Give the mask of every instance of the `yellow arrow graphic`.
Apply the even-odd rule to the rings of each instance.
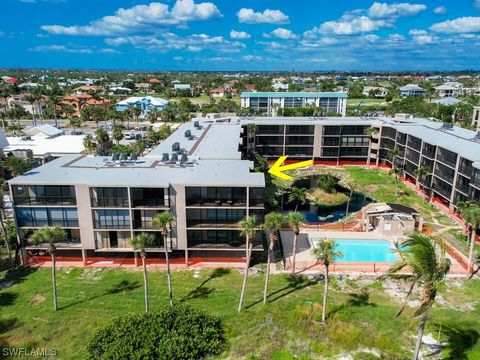
[[[282,172],[289,170],[305,167],[314,165],[313,164],[313,160],[304,161],[291,164],[282,166],[283,162],[289,157],[287,156],[282,156],[271,166],[268,172],[273,175],[282,178],[280,179],[288,180],[292,179],[292,177]]]

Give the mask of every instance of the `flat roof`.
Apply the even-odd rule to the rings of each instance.
[[[348,95],[347,92],[242,92],[240,96],[243,97],[289,97],[312,98],[322,98],[320,97],[327,98],[347,98]]]
[[[83,143],[84,135],[62,135],[52,138],[40,138],[36,137],[29,140],[24,140],[20,137],[7,137],[9,145],[4,148],[4,152],[7,152],[15,150],[32,150],[34,156],[42,156],[46,154],[58,155],[59,154],[79,154],[85,151]]]
[[[228,160],[200,161],[196,164],[182,167],[174,165],[163,164],[157,159],[140,158],[135,162],[126,162],[123,166],[119,163],[106,166],[104,162],[110,160],[110,157],[66,155],[28,172],[11,180],[10,183],[14,185],[57,184],[64,184],[68,185],[85,184],[91,186],[110,186],[114,187],[127,186],[150,187],[166,187],[170,185],[201,186],[250,186],[261,187],[265,186],[263,174],[250,172],[254,164],[249,161]]]
[[[46,164],[10,181],[13,184],[87,184],[91,186],[128,186],[167,187],[171,185],[208,186],[242,186],[265,187],[264,174],[252,172],[253,162],[241,159],[241,153],[239,149],[241,130],[240,123],[222,123],[203,119],[200,123],[200,128],[196,128],[193,121],[182,124],[172,135],[155,148],[147,155],[134,161],[112,161],[111,157],[93,156],[75,156],[67,155]],[[163,153],[168,153],[171,159],[172,151],[172,145],[178,141],[180,148],[185,150],[188,157],[187,163],[181,165],[161,162]],[[193,141],[186,138],[185,133],[188,129],[194,137]]]

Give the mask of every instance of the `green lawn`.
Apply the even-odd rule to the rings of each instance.
[[[194,278],[194,271],[176,271],[173,275],[175,302],[184,301],[206,312],[220,317],[224,324],[227,341],[225,352],[218,358],[283,359],[315,359],[368,349],[374,350],[381,354],[383,359],[410,359],[417,322],[410,317],[413,310],[409,308],[397,320],[394,315],[400,306],[400,300],[394,300],[385,293],[381,283],[372,281],[368,283],[344,277],[343,280],[333,279],[330,300],[330,314],[327,328],[320,323],[322,285],[303,277],[291,278],[285,275],[274,275],[271,282],[270,303],[264,307],[261,302],[264,275],[251,275],[244,312],[237,314],[236,309],[241,282],[241,273],[234,270],[201,270],[199,278]],[[0,291],[0,344],[4,346],[57,348],[61,359],[86,359],[85,345],[88,338],[100,327],[116,316],[124,313],[143,310],[142,272],[113,269],[72,269],[60,270],[58,276],[59,311],[53,314],[50,293],[51,280],[49,268],[3,275],[2,286],[10,285]],[[427,332],[438,335],[438,326],[442,326],[442,341],[451,340],[456,352],[450,359],[480,359],[480,346],[477,341],[480,330],[480,308],[478,304],[480,281],[455,280],[453,284],[444,287],[440,294],[442,301],[433,309]],[[152,272],[150,274],[150,301],[152,309],[168,303],[165,272]],[[374,359],[364,354],[356,354],[355,359]]]

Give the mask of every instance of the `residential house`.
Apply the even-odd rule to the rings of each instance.
[[[383,98],[388,94],[388,90],[384,87],[378,86],[364,86],[362,93],[363,95],[368,97]]]
[[[89,94],[93,92],[97,92],[102,90],[99,86],[91,85],[84,85],[75,89],[74,92],[75,95],[84,95]]]
[[[449,82],[435,87],[436,94],[440,97],[458,97],[458,96],[463,94],[463,84],[456,82]]]
[[[426,96],[426,90],[415,84],[408,84],[399,88],[401,96],[406,97],[422,97]]]
[[[94,98],[90,95],[70,95],[72,96],[67,96],[62,99],[58,106],[59,106],[60,110],[64,116],[67,115],[64,110],[66,106],[71,106],[74,111],[73,116],[80,117],[81,111],[84,107],[88,107],[90,106],[107,108],[110,104],[110,100],[102,97]]]
[[[164,110],[168,105],[170,101],[157,97],[147,96],[145,97],[131,97],[121,101],[115,104],[116,110],[122,112],[128,109],[135,108],[139,108],[141,111],[140,117],[145,118],[151,111],[155,110],[159,112]]]

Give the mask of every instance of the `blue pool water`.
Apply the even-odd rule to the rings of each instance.
[[[397,256],[393,251],[390,242],[386,240],[374,240],[352,239],[334,239],[337,244],[336,250],[343,253],[343,257],[336,260],[342,262],[393,262],[397,261]],[[311,239],[314,246],[321,239]]]

